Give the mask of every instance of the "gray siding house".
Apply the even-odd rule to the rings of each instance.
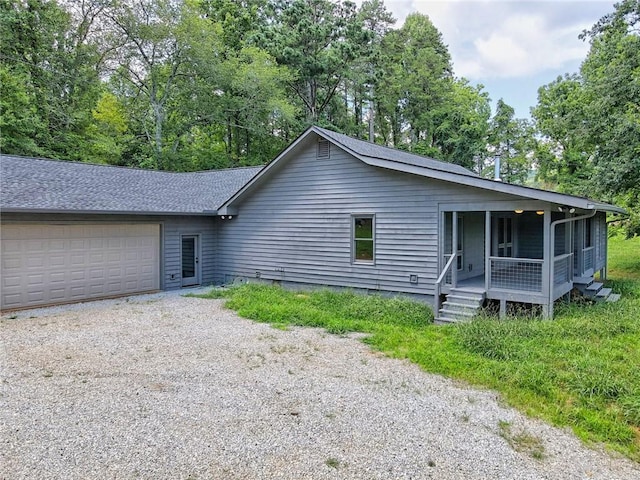
[[[440,321],[455,321],[472,315],[487,298],[499,301],[503,315],[508,301],[542,305],[546,316],[553,316],[553,303],[579,285],[594,295],[605,297],[611,292],[594,280],[594,273],[606,276],[607,213],[625,213],[620,208],[588,199],[484,179],[461,167],[358,140],[324,129],[311,127],[223,205],[217,212],[226,223],[218,232],[218,247],[223,253],[218,264],[226,282],[253,278],[283,283],[326,285],[416,295],[431,302]]]
[[[487,299],[498,301],[504,314],[507,301],[542,305],[545,316],[553,316],[553,302],[576,287],[602,299],[610,294],[593,276],[606,277],[606,213],[625,213],[621,208],[587,199],[484,179],[459,166],[354,139],[325,129],[312,126],[266,167],[195,173],[170,173],[2,156],[2,309],[6,309],[193,285],[253,280],[295,285],[345,287],[375,292],[411,295],[432,303],[440,321],[456,321],[468,317]],[[65,290],[53,295],[55,283],[64,279]]]

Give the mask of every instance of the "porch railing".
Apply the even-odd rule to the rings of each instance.
[[[543,259],[535,259],[504,257],[490,257],[489,266],[490,270],[489,275],[489,288],[533,292],[543,292],[542,283]]]
[[[573,256],[572,252],[567,254],[561,255],[554,257],[553,281],[554,287],[568,283],[573,280],[573,273],[572,269],[573,261]]]
[[[583,249],[582,254],[583,262],[583,266],[582,273],[595,268],[595,247],[588,247]]]
[[[449,284],[451,284],[451,268],[453,264],[456,257],[455,254],[450,254],[449,258],[439,276],[436,281],[435,286],[435,310],[434,314],[437,316],[439,312],[441,306],[440,299],[441,291],[443,282],[446,282],[447,276],[449,280]]]

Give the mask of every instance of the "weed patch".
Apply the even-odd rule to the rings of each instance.
[[[544,458],[544,446],[540,438],[531,434],[525,430],[515,431],[510,423],[505,421],[501,421],[498,423],[500,434],[514,450],[523,453],[525,453],[536,459],[540,460]]]

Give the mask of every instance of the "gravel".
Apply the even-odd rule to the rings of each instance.
[[[335,336],[316,329],[293,328],[285,331],[242,319],[222,307],[222,301],[187,298],[173,292],[26,311],[2,317],[0,452],[0,478],[7,479],[163,479],[583,479],[640,479],[640,466],[624,458],[585,446],[569,432],[529,418],[503,405],[495,392],[475,389],[422,371],[408,362],[386,358],[360,342],[357,335]]]

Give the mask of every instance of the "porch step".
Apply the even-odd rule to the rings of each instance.
[[[612,289],[604,287],[603,283],[594,281],[593,275],[590,277],[574,277],[574,287],[585,297],[598,302],[606,301],[611,302],[615,302],[620,299],[621,295],[612,293]]]
[[[606,299],[607,302],[609,302],[613,303],[619,301],[621,297],[621,294],[613,293],[611,293]]]
[[[453,323],[463,321],[467,321],[477,315],[479,309],[484,302],[486,294],[484,289],[474,288],[453,288],[450,292],[438,313],[438,315],[435,319],[437,323]]]
[[[603,285],[602,283],[598,282],[594,282],[590,284],[584,289],[588,292],[598,292],[602,289]]]

